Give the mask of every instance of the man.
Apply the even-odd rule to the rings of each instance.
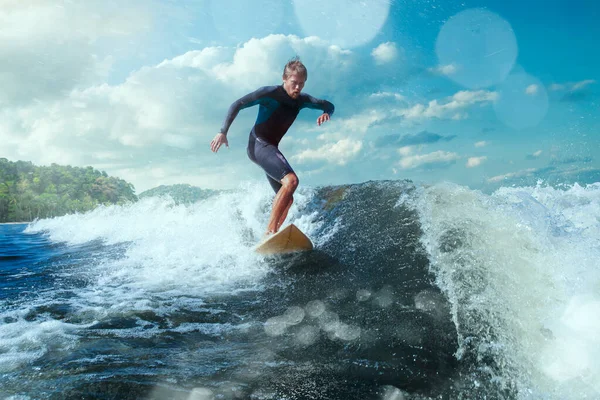
[[[230,107],[220,132],[214,138],[211,142],[211,150],[216,153],[224,143],[228,148],[227,131],[241,109],[247,108],[259,104],[259,110],[257,119],[250,133],[247,154],[252,161],[263,168],[272,187],[276,194],[266,234],[268,235],[276,233],[283,223],[293,202],[293,195],[299,183],[297,176],[288,162],[278,148],[278,144],[289,128],[302,108],[322,109],[323,113],[316,121],[319,126],[330,118],[334,111],[334,105],[328,101],[316,99],[309,95],[301,92],[307,79],[307,70],[297,56],[288,62],[284,68],[282,85],[263,87],[235,101]]]

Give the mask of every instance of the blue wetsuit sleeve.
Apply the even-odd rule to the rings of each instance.
[[[246,95],[232,103],[229,109],[226,117],[220,130],[221,133],[227,135],[229,129],[234,120],[238,114],[240,110],[256,105],[261,103],[261,101],[266,95],[272,91],[272,87],[266,86],[262,87],[255,91]]]
[[[317,99],[307,94],[303,94],[304,101],[301,108],[308,108],[321,110],[325,113],[329,114],[330,116],[334,114],[335,109],[334,105],[330,102],[325,100]]]

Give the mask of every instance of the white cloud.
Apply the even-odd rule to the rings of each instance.
[[[453,64],[447,64],[449,65],[444,65],[433,68],[429,68],[430,72],[439,74],[447,76],[455,74],[458,70],[458,69],[457,65]]]
[[[512,178],[516,178],[528,176],[534,175],[532,174],[539,170],[535,168],[530,168],[521,171],[509,173],[492,177],[488,179],[488,182],[498,182]]]
[[[408,108],[396,110],[396,114],[410,120],[415,120],[436,118],[441,119],[457,118],[461,119],[465,116],[461,111],[475,104],[481,103],[483,104],[492,102],[497,99],[497,93],[483,90],[477,91],[460,91],[448,99],[445,99],[446,103],[440,104],[437,99],[431,101],[426,105],[418,104]]]
[[[411,154],[413,150],[413,147],[411,146],[405,146],[398,149],[398,153],[402,156],[407,156]]]
[[[525,93],[529,95],[533,95],[537,94],[539,90],[539,86],[535,84],[531,84],[526,88]]]
[[[485,105],[487,103],[495,101],[498,93],[481,90],[482,91],[462,91],[458,92],[452,96],[443,100],[445,103],[439,103],[438,100],[432,100],[427,105],[417,104],[410,107],[394,107],[393,103],[388,104],[387,107],[382,107],[367,109],[358,114],[348,118],[342,119],[337,119],[337,124],[342,127],[335,133],[328,133],[321,136],[326,137],[329,135],[340,135],[344,138],[348,132],[355,132],[363,134],[375,125],[379,125],[396,120],[401,117],[409,121],[416,121],[435,118],[444,119],[462,120],[468,118],[469,114],[465,110],[477,104]],[[399,94],[387,92],[379,92],[370,95],[369,98],[381,99],[390,98],[397,100],[406,100]]]
[[[371,54],[374,58],[377,64],[384,64],[392,62],[398,58],[399,53],[396,44],[392,42],[387,42],[381,44],[372,51]]]
[[[596,80],[591,79],[583,80],[582,81],[565,83],[562,84],[554,83],[549,86],[549,89],[552,91],[566,90],[571,91],[575,91],[580,90],[584,88],[589,85],[596,83]]]
[[[150,13],[143,11],[147,8],[145,2],[135,0],[130,2],[117,13],[111,7],[110,1],[90,0],[86,1],[84,6],[70,2],[63,2],[59,6],[52,1],[38,0],[3,0],[0,10],[0,17],[3,23],[3,28],[0,32],[0,40],[23,40],[30,44],[42,42],[47,44],[55,40],[66,42],[74,35],[93,41],[106,36],[120,36],[129,34],[137,30],[149,28],[150,20]]]
[[[467,168],[471,168],[476,167],[482,164],[487,158],[486,156],[481,156],[483,157],[472,157],[468,158],[466,165]]]
[[[453,102],[464,103],[468,105],[477,103],[482,102],[492,102],[496,100],[498,96],[496,92],[492,92],[483,90],[475,91],[465,91],[458,91],[452,98]]]
[[[453,120],[462,120],[467,119],[469,114],[467,113],[457,113],[450,118]]]
[[[380,107],[371,109],[367,109],[358,114],[348,118],[335,120],[342,128],[335,133],[324,134],[323,137],[333,134],[345,137],[349,131],[364,134],[371,128],[376,125],[381,125],[385,123],[394,121],[401,117],[408,121],[417,121],[434,118],[460,120],[466,119],[470,115],[465,111],[470,107],[478,104],[483,105],[495,101],[497,97],[497,93],[483,90],[478,91],[461,91],[443,100],[445,103],[440,104],[437,100],[430,101],[427,105],[417,104],[407,108],[395,106],[392,102],[385,107]],[[405,100],[401,95],[387,92],[380,92],[369,95],[370,98],[393,98],[396,100]]]
[[[313,161],[324,161],[341,166],[346,164],[358,155],[362,148],[362,143],[363,142],[349,139],[343,139],[333,143],[326,144],[317,149],[307,149],[291,157],[292,159],[300,164]]]
[[[168,133],[162,136],[162,141],[165,145],[176,148],[184,149],[188,149],[192,148],[195,143],[194,138],[183,135],[171,134]]]
[[[480,147],[484,147],[489,143],[486,141],[479,141],[474,144],[474,146],[480,148]]]
[[[381,99],[392,98],[398,101],[404,101],[406,100],[405,96],[402,95],[398,93],[386,92],[378,92],[370,95],[370,98],[375,99]]]
[[[301,38],[291,35],[287,36],[279,34],[269,36],[259,39],[253,38],[237,49],[220,47],[211,47],[201,50],[188,52],[171,60],[164,61],[159,67],[175,66],[182,69],[193,68],[202,71],[206,78],[218,80],[228,87],[236,88],[240,91],[252,91],[268,82],[280,84],[283,66],[291,54],[300,54],[304,63],[308,66],[308,79],[307,87],[318,87],[320,91],[329,92],[334,91],[342,85],[338,79],[322,78],[322,71],[314,72],[309,68],[311,64],[320,64],[326,61],[329,72],[340,76],[352,68],[350,61],[353,52],[330,45],[324,40],[315,37]],[[312,53],[315,49],[319,49],[317,54]]]
[[[33,99],[44,100],[62,97],[73,89],[104,82],[112,67],[113,57],[107,54],[100,55],[101,40],[121,38],[121,42],[127,42],[126,37],[146,30],[150,25],[150,15],[139,1],[130,2],[126,5],[119,5],[119,12],[115,13],[110,5],[98,0],[85,1],[85,6],[76,2],[63,2],[59,5],[49,1],[5,1],[0,5],[0,59],[5,60],[0,65],[0,105],[4,107],[25,104]]]
[[[596,83],[596,81],[594,80],[589,79],[583,81],[577,82],[573,84],[571,90],[574,91],[579,90],[591,84]]]
[[[412,169],[421,166],[429,164],[450,163],[460,159],[460,156],[456,153],[440,151],[436,151],[428,154],[420,155],[408,156],[401,159],[398,164],[401,168],[406,169]]]
[[[587,86],[593,84],[591,83],[596,83],[596,81],[592,79],[586,79],[585,81],[577,82],[575,82],[571,88],[571,90],[575,91],[576,90],[582,89]]]
[[[359,114],[349,118],[338,120],[337,122],[341,127],[342,134],[346,136],[348,131],[353,132],[366,133],[372,125],[385,121],[388,117],[388,114],[383,111],[375,109],[368,109]]]
[[[256,110],[242,111],[230,130],[230,144],[235,151],[222,150],[212,158],[207,145],[219,128],[230,104],[236,99],[260,86],[280,83],[283,66],[292,54],[300,54],[309,69],[307,92],[318,97],[323,93],[338,93],[339,80],[330,78],[344,76],[354,67],[347,60],[353,54],[315,38],[300,39],[294,36],[273,35],[262,39],[252,39],[239,48],[227,48],[217,47],[188,52],[154,66],[147,66],[133,72],[123,83],[116,85],[103,84],[79,85],[51,98],[39,99],[28,104],[16,103],[0,109],[0,153],[10,155],[11,159],[29,160],[37,164],[61,163],[79,166],[92,165],[96,167],[100,165],[109,173],[123,172],[123,178],[134,177],[136,188],[148,188],[156,185],[149,173],[132,173],[137,168],[143,170],[151,162],[156,169],[171,160],[179,166],[179,171],[198,171],[199,165],[220,170],[224,162],[231,163],[243,172],[231,175],[245,175],[246,169],[239,167],[249,162],[245,157],[231,156],[244,154],[245,138],[256,115]],[[367,130],[369,122],[367,118],[365,127],[359,120],[345,121],[359,131]],[[221,187],[237,183],[211,179],[209,183]],[[310,65],[328,66],[311,75]],[[169,176],[176,183],[181,181],[176,172]],[[372,115],[370,121],[375,121],[380,117]],[[169,171],[178,170],[174,165]]]

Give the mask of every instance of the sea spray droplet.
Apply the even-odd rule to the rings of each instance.
[[[260,38],[265,37],[276,31],[284,16],[284,3],[278,0],[261,0],[250,2],[245,2],[237,0],[214,0],[210,2],[210,14],[213,23],[219,33],[225,38],[230,40],[243,41],[247,40],[253,37]],[[248,18],[248,14],[252,14],[253,18]],[[262,10],[255,14],[254,10]]]
[[[316,318],[320,316],[325,310],[325,305],[322,301],[318,300],[313,300],[315,301],[311,301],[306,305],[305,309],[307,314],[311,317]]]
[[[387,19],[390,10],[391,2],[387,0],[355,1],[339,0],[322,1],[317,0],[293,0],[296,17],[306,36],[318,36],[337,46],[346,47],[354,47],[364,45],[373,39],[381,29]],[[359,24],[354,22],[361,20]]]
[[[447,318],[450,312],[447,305],[446,301],[442,294],[431,290],[425,290],[415,295],[414,300],[415,308],[431,315],[437,319]]]
[[[342,340],[346,341],[350,341],[355,340],[360,336],[361,330],[360,328],[355,326],[349,325],[343,323],[339,323],[336,328],[335,333],[335,337]]]
[[[266,322],[264,326],[265,333],[270,336],[279,336],[284,333],[288,326],[287,322],[280,315],[275,317],[269,318]]]
[[[424,290],[416,294],[414,298],[415,306],[418,309],[425,311],[430,311],[434,310],[437,306],[437,300],[435,296],[435,293],[429,290]]]
[[[497,87],[498,98],[493,105],[496,115],[502,122],[511,127],[517,129],[521,129],[536,126],[543,120],[548,110],[548,96],[543,84],[536,78],[525,73],[511,73],[502,84]]]
[[[296,325],[300,323],[304,319],[305,313],[305,311],[300,307],[294,306],[289,308],[288,308],[282,317],[285,322],[290,325]]]
[[[436,41],[436,52],[439,62],[440,71],[449,78],[462,85],[472,89],[487,87],[502,82],[508,75],[515,63],[518,52],[517,40],[510,24],[498,15],[485,9],[475,8],[463,11],[453,16],[442,26]]]
[[[403,400],[406,398],[404,392],[403,392],[399,389],[393,386],[384,386],[383,389],[383,400]]]
[[[242,384],[234,382],[229,382],[222,384],[219,388],[219,399],[226,399],[230,400],[237,399],[241,399],[245,398]]]
[[[264,389],[257,389],[251,394],[249,398],[252,399],[269,400],[273,400],[278,399],[277,394],[271,391],[268,391]]]
[[[385,308],[393,304],[394,300],[393,289],[389,286],[385,286],[375,295],[373,301],[379,306],[383,308]]]
[[[321,327],[324,331],[332,333],[335,332],[338,327],[339,323],[339,318],[337,314],[333,312],[329,311],[324,311],[319,317],[319,323]]]
[[[296,341],[301,345],[305,346],[309,346],[315,343],[318,337],[319,333],[319,328],[312,326],[302,326],[296,335]]]
[[[337,289],[330,293],[329,298],[330,298],[336,301],[341,301],[347,298],[350,292],[346,289]]]
[[[369,290],[363,289],[358,291],[357,290],[356,297],[359,302],[362,302],[367,300],[371,297],[371,293]]]
[[[194,388],[190,394],[187,400],[213,400],[214,396],[213,392],[209,389],[205,388]]]

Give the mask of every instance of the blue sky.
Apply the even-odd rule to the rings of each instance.
[[[516,1],[331,0],[325,3],[317,0],[202,0],[103,1],[8,1],[1,7],[0,64],[0,156],[13,160],[28,160],[43,166],[53,163],[95,167],[134,183],[138,192],[163,184],[188,183],[206,188],[233,188],[248,181],[264,180],[262,173],[245,155],[247,137],[258,108],[243,110],[229,130],[230,147],[212,155],[208,144],[219,128],[231,102],[261,86],[280,84],[283,63],[298,54],[310,70],[305,92],[331,101],[337,106],[333,120],[321,127],[316,126],[317,111],[304,109],[280,145],[304,185],[315,186],[358,182],[374,179],[408,179],[430,183],[447,180],[475,188],[492,189],[499,186],[535,184],[536,180],[584,184],[600,181],[600,164],[595,153],[600,141],[600,56],[598,48],[600,5],[592,0],[528,2],[526,7]]]

